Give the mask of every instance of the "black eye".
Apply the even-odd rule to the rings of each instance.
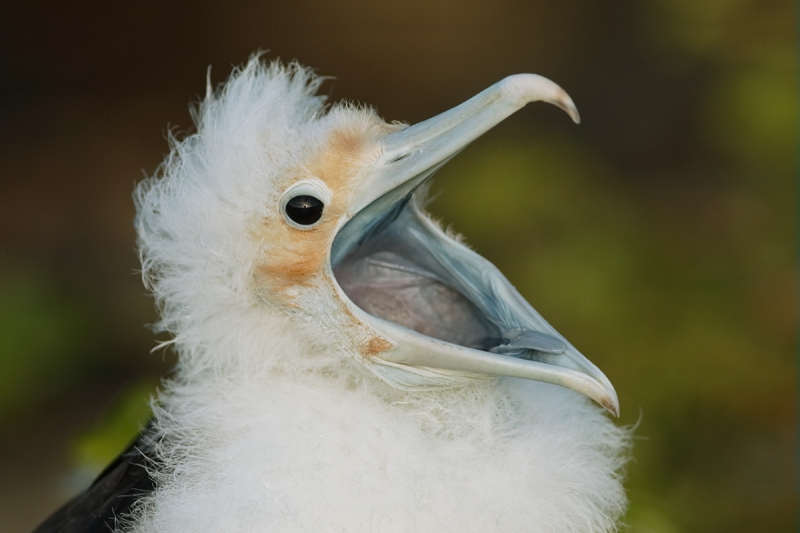
[[[285,210],[288,217],[297,224],[306,226],[314,224],[321,218],[324,206],[320,200],[312,196],[306,195],[301,195],[293,198],[286,203]]]

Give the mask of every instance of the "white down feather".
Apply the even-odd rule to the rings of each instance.
[[[628,431],[616,427],[600,408],[578,393],[553,385],[513,379],[491,379],[444,391],[412,392],[396,390],[371,376],[356,360],[324,303],[314,302],[306,310],[286,310],[252,287],[252,267],[267,243],[252,239],[252,221],[269,215],[277,193],[271,182],[284,171],[301,164],[332,128],[372,112],[340,104],[327,112],[322,98],[314,95],[322,80],[298,65],[263,64],[255,57],[217,92],[209,91],[195,115],[198,131],[181,141],[172,140],[172,150],[157,176],[140,184],[136,191],[138,236],[145,278],[163,314],[159,328],[173,335],[180,361],[174,378],[167,382],[154,408],[158,458],[163,464],[154,474],[159,488],[137,504],[134,514],[120,521],[119,529],[134,532],[557,532],[603,532],[615,530],[626,505],[620,477],[628,445]]]

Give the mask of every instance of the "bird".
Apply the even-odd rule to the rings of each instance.
[[[318,91],[325,78],[296,62],[267,61],[257,53],[216,88],[207,80],[205,97],[193,108],[194,132],[179,138],[169,135],[170,151],[154,175],[135,186],[136,230],[144,283],[152,293],[161,316],[155,328],[178,355],[177,365],[152,403],[153,416],[136,441],[100,474],[94,484],[47,519],[35,533],[104,532],[616,532],[625,511],[624,468],[630,454],[630,431],[613,423],[620,410],[617,394],[606,376],[536,312],[500,271],[427,213],[428,188],[434,173],[478,137],[527,104],[538,100],[556,105],[579,123],[579,112],[566,92],[549,79],[533,74],[512,74],[450,110],[418,123],[386,122],[368,105],[329,101]]]

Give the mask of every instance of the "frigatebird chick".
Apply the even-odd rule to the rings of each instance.
[[[256,56],[216,91],[210,89],[194,114],[198,132],[171,142],[171,151],[155,176],[136,187],[136,226],[145,282],[154,294],[162,317],[157,329],[171,334],[179,365],[154,404],[154,417],[138,441],[103,473],[94,485],[42,525],[38,532],[412,532],[606,532],[615,530],[626,503],[619,475],[628,446],[627,431],[617,428],[597,404],[617,415],[618,399],[608,379],[540,316],[496,268],[434,222],[422,208],[424,189],[434,172],[476,138],[529,102],[540,100],[562,107],[577,123],[579,114],[568,95],[553,82],[533,74],[512,75],[449,111],[413,126],[385,122],[371,109],[341,102],[330,107],[316,93],[322,80],[301,65],[264,64]]]

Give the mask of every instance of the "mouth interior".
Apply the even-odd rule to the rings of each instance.
[[[448,236],[426,218],[413,199],[388,201],[385,194],[382,202],[363,209],[344,226],[334,240],[331,255],[340,259],[332,263],[335,279],[347,297],[364,312],[417,333],[464,349],[449,352],[448,358],[457,353],[456,359],[445,359],[442,368],[486,374],[504,375],[547,382],[568,387],[589,396],[618,416],[618,402],[612,386],[605,376],[547,323],[514,288],[494,265]],[[417,358],[411,366],[439,368],[437,364],[427,364],[430,358]],[[407,387],[408,376],[404,374],[400,384]],[[398,196],[409,199],[408,192]],[[494,354],[487,358],[481,352]],[[512,363],[509,359],[526,360]]]
[[[484,312],[464,294],[455,288],[460,284],[447,269],[438,262],[418,240],[426,238],[427,230],[419,221],[413,209],[405,205],[392,223],[386,225],[378,232],[373,232],[334,268],[334,275],[341,288],[354,304],[369,314],[387,320],[423,335],[465,347],[486,351],[507,343],[500,328],[485,316]]]

